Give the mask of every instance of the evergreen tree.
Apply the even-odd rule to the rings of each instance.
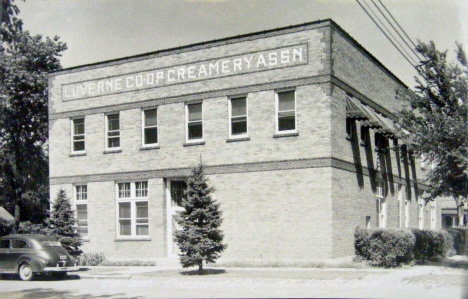
[[[215,260],[219,258],[221,252],[228,246],[222,243],[224,235],[219,228],[222,222],[221,213],[219,209],[219,205],[210,195],[216,190],[208,185],[208,180],[204,174],[204,167],[201,162],[199,165],[193,167],[192,174],[188,179],[187,185],[187,199],[183,201],[184,211],[179,212],[177,220],[182,229],[175,232],[174,240],[177,242],[180,250],[180,262],[184,268],[198,265],[200,274],[203,269],[203,262],[208,263],[215,263]]]
[[[426,180],[430,189],[425,200],[432,200],[439,196],[451,196],[455,199],[461,226],[464,206],[468,195],[468,158],[467,154],[468,142],[468,64],[465,53],[461,45],[457,44],[457,61],[453,62],[448,61],[446,52],[441,52],[437,50],[433,41],[427,44],[420,42],[415,49],[425,58],[420,64],[419,68],[424,77],[421,81],[417,79],[416,92],[404,94],[410,104],[408,109],[401,111],[400,116],[401,125],[410,133],[401,134],[409,150],[422,157],[428,162],[434,163],[435,168],[429,171]]]
[[[50,218],[46,221],[51,235],[56,236],[70,255],[76,258],[83,252],[79,249],[82,244],[81,237],[78,230],[78,226],[69,200],[64,190],[62,188],[58,193],[57,197],[54,202],[52,208]]]

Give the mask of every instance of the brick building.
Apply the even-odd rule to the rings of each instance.
[[[139,258],[160,259],[177,255],[177,249],[171,237],[176,227],[172,217],[179,209],[191,166],[203,159],[210,182],[216,189],[215,197],[221,204],[224,220],[222,228],[228,248],[223,255],[223,259],[264,260],[303,260],[336,258],[353,254],[353,233],[356,226],[421,227],[440,227],[440,213],[435,205],[425,205],[417,200],[421,191],[413,180],[422,174],[420,168],[393,136],[395,113],[402,105],[395,96],[397,89],[406,89],[403,83],[332,20],[325,20],[218,40],[61,70],[50,75],[50,188],[52,201],[61,187],[70,196],[77,211],[81,230],[86,239],[84,252],[104,251],[107,258],[118,259]]]

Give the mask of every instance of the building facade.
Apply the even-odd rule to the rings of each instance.
[[[393,121],[402,104],[396,96],[396,91],[406,89],[405,85],[333,21],[326,20],[240,36],[62,70],[51,74],[49,92],[50,182],[51,202],[60,188],[64,189],[73,201],[85,241],[84,252],[103,252],[111,259],[160,259],[177,256],[177,248],[172,239],[172,232],[178,228],[174,220],[183,197],[191,167],[202,159],[210,182],[216,189],[215,198],[221,205],[224,221],[222,227],[228,247],[222,259],[261,260],[303,260],[336,258],[354,254],[353,233],[356,226],[440,228],[440,212],[435,204],[426,205],[418,199],[423,189],[414,180],[423,174],[418,163],[395,138]]]

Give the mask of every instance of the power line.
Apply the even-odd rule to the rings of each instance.
[[[420,73],[420,72],[407,57],[403,53],[396,45],[390,37],[384,32],[380,26],[374,19],[370,14],[360,2],[359,0],[356,0],[357,2],[365,12],[371,19],[374,23],[379,29],[386,37],[392,44],[400,53],[408,62],[414,68]]]
[[[417,58],[418,60],[422,60],[414,49],[416,46],[412,41],[405,33],[401,27],[386,8],[383,3],[379,0],[378,0],[381,5],[383,6],[386,11],[392,18],[392,19],[403,32],[412,44],[413,44],[414,48],[408,44],[406,40],[400,33],[393,25],[392,23],[386,16],[378,6],[374,0],[371,0],[374,5],[379,11],[381,14],[390,25],[397,34],[406,45],[414,54]]]
[[[418,64],[418,62],[414,60],[411,56],[406,50],[405,48],[392,33],[374,11],[367,2],[366,0],[363,0],[364,4],[368,7],[369,11],[372,13],[375,18],[382,26],[386,31],[393,39],[405,53],[407,55],[408,59],[411,59],[412,61],[412,65],[413,67]]]

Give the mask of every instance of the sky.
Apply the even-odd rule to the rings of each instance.
[[[50,37],[57,36],[69,46],[63,54],[61,61],[64,68],[93,63],[206,41],[298,24],[331,18],[398,77],[410,87],[415,87],[414,78],[416,71],[411,66],[378,29],[355,0],[102,0],[15,0],[21,11],[19,16],[24,22],[24,28],[32,33]],[[381,0],[412,39],[427,42],[433,40],[439,50],[448,50],[454,59],[455,41],[462,42],[468,50],[468,0]]]

